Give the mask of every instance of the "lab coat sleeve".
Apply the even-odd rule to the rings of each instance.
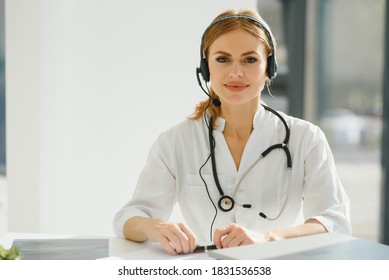
[[[338,177],[333,156],[324,134],[318,127],[314,127],[313,140],[309,141],[311,144],[304,162],[305,169],[303,197],[304,201],[304,215],[306,219],[314,218],[321,222],[329,232],[335,232],[351,234],[350,214],[348,197]]]
[[[175,176],[175,164],[173,151],[167,131],[159,136],[157,140],[152,146],[149,153],[146,164],[139,177],[135,191],[131,200],[115,215],[113,223],[114,231],[117,236],[124,238],[123,229],[125,222],[132,217],[139,216],[149,218],[156,218],[166,220],[170,217],[173,205],[176,201]]]

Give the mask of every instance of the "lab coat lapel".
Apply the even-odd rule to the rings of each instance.
[[[229,175],[227,177],[233,176],[235,179],[237,172],[236,167],[234,161],[230,152],[226,141],[224,137],[223,132],[225,124],[225,120],[219,117],[217,120],[217,126],[214,132],[214,136],[216,143],[216,147],[215,151],[217,164],[218,175],[219,174]]]
[[[253,125],[254,129],[247,143],[243,153],[240,165],[235,181],[238,182],[243,179],[242,177],[246,172],[268,147],[272,145],[274,141],[274,131],[276,130],[274,122],[268,112],[261,106],[255,115],[253,121]],[[256,164],[262,164],[260,162]]]

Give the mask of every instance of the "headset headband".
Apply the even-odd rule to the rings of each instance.
[[[270,32],[266,26],[257,18],[249,15],[243,14],[233,14],[231,15],[226,15],[218,18],[213,21],[207,28],[204,32],[201,41],[201,50],[200,48],[201,53],[200,54],[203,59],[204,57],[203,49],[204,47],[204,39],[210,28],[211,28],[217,23],[222,21],[226,19],[234,19],[232,18],[239,19],[245,19],[250,21],[258,25],[265,33],[268,39],[271,49],[272,54],[274,54],[274,47],[272,37]]]

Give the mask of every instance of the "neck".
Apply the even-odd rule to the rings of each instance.
[[[225,119],[226,123],[224,129],[223,134],[239,138],[248,138],[253,130],[253,119],[255,114],[258,109],[259,105],[251,106],[239,106],[229,107],[227,106],[221,109],[221,117]]]

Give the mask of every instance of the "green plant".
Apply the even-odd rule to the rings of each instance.
[[[9,249],[8,250],[3,247],[0,244],[0,260],[15,260],[19,259],[21,255],[20,250],[19,248],[15,247],[14,246]]]

